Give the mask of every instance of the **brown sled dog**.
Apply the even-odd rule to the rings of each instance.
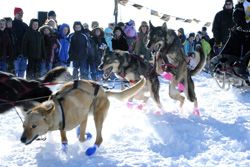
[[[95,150],[96,146],[100,146],[103,140],[102,133],[103,123],[108,111],[110,104],[109,97],[113,97],[119,100],[124,100],[129,98],[138,92],[145,84],[145,78],[142,78],[138,83],[133,86],[129,88],[119,92],[111,91],[106,91],[99,85],[95,82],[85,80],[81,80],[67,83],[54,95],[52,96],[51,100],[44,102],[30,110],[25,117],[25,120],[23,124],[24,131],[21,137],[21,142],[27,145],[33,142],[37,137],[45,134],[50,131],[60,130],[62,143],[67,143],[66,131],[71,130],[80,124],[80,134],[79,141],[84,143],[85,139],[85,133],[87,122],[88,114],[93,113],[97,136],[95,141]],[[87,150],[86,154],[91,155],[91,151],[94,147],[92,147]]]
[[[143,100],[145,104],[149,97],[153,97],[152,98],[159,108],[162,109],[162,105],[161,104],[159,95],[160,83],[158,77],[158,75],[152,65],[147,61],[142,58],[138,55],[136,55],[129,53],[125,51],[117,50],[116,50],[112,52],[105,52],[102,58],[101,63],[99,66],[99,69],[104,71],[104,76],[103,74],[104,79],[106,79],[110,76],[112,72],[117,76],[120,78],[124,79],[131,83],[131,85],[132,85],[138,81],[139,81],[141,75],[143,75],[147,81],[145,86],[138,94],[134,96],[134,98],[139,100]],[[150,95],[145,95],[148,91]]]
[[[173,75],[173,79],[170,83],[169,88],[169,95],[172,99],[180,101],[180,107],[182,108],[185,99],[176,88],[179,82],[181,82],[184,84],[185,88],[184,92],[186,97],[192,102],[194,102],[194,109],[198,109],[198,104],[195,92],[195,88],[194,83],[191,77],[197,73],[202,69],[205,64],[205,56],[201,48],[195,51],[195,57],[198,57],[199,61],[195,68],[191,70],[188,67],[188,63],[185,57],[186,57],[183,50],[182,45],[176,34],[174,30],[167,28],[166,24],[165,22],[162,26],[154,27],[150,21],[150,29],[147,47],[150,48],[153,53],[155,53],[154,58],[154,65],[156,66],[156,70],[160,75],[164,71],[171,72]]]

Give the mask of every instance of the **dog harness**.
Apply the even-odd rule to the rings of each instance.
[[[62,93],[61,94],[57,93],[55,95],[56,98],[53,99],[57,101],[54,101],[59,104],[60,108],[59,106],[59,109],[61,113],[62,118],[62,122],[59,123],[60,130],[64,130],[65,126],[65,118],[64,109],[62,103],[63,99],[64,101],[64,96],[73,90],[78,88],[78,83],[79,83],[78,81],[80,80],[74,80],[73,87],[67,91]],[[99,84],[93,82],[92,84],[95,89],[94,91],[94,95],[95,97],[98,93],[100,86],[101,85],[97,85]]]

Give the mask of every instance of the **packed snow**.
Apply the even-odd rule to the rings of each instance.
[[[202,72],[194,77],[195,87],[200,108],[200,116],[196,116],[192,114],[193,103],[186,101],[183,112],[178,112],[178,102],[173,101],[168,95],[168,81],[161,78],[161,83],[160,96],[166,112],[162,114],[158,114],[155,106],[152,100],[148,101],[143,110],[138,110],[135,105],[133,109],[128,108],[125,103],[112,99],[108,115],[104,123],[103,134],[103,143],[94,155],[86,157],[85,152],[87,148],[93,146],[95,135],[94,121],[92,116],[89,117],[87,131],[93,134],[93,138],[81,144],[76,137],[76,129],[68,132],[69,146],[66,153],[61,150],[60,136],[59,131],[55,131],[43,136],[47,140],[38,140],[26,146],[19,141],[22,133],[22,123],[16,112],[12,110],[5,114],[0,115],[0,139],[1,143],[0,156],[0,167],[14,167],[18,166],[31,167],[115,167],[169,167],[175,167],[179,166],[186,167],[209,167],[220,166],[233,167],[237,166],[242,167],[249,167],[250,161],[250,93],[248,88],[237,88],[233,87],[227,91],[220,89],[213,78],[207,73]]]

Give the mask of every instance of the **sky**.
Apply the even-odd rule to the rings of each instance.
[[[184,18],[191,19],[195,18],[202,21],[199,23],[184,23],[181,21],[177,21],[173,18],[167,23],[168,27],[176,30],[181,27],[185,29],[187,33],[191,32],[195,32],[200,31],[205,22],[212,22],[216,13],[222,9],[225,0],[156,0],[132,0],[125,6],[119,5],[119,12],[118,21],[127,22],[131,19],[135,20],[137,29],[139,26],[141,21],[145,20],[147,21],[151,20],[154,25],[160,25],[164,22],[158,17],[150,15],[150,9],[155,10],[163,14],[167,14],[173,16]],[[59,23],[65,22],[72,25],[74,21],[81,21],[82,23],[86,22],[90,25],[93,20],[99,21],[101,27],[107,27],[109,22],[114,22],[114,18],[113,14],[114,8],[114,0],[70,0],[72,1],[64,0],[2,0],[0,2],[1,9],[0,10],[0,17],[13,16],[14,7],[19,7],[23,8],[24,12],[24,20],[27,24],[31,18],[37,18],[37,11],[45,11],[54,10],[57,14],[57,19]],[[130,5],[135,3],[145,6],[140,10],[139,10]],[[209,34],[211,35],[211,25],[208,29]],[[236,0],[233,1],[236,3]]]
[[[48,138],[44,141],[35,141],[29,145],[25,145],[20,142],[20,137],[23,131],[21,121],[13,110],[5,114],[0,115],[0,166],[3,167],[181,167],[249,167],[250,161],[250,89],[240,89],[234,87],[227,91],[220,89],[213,78],[207,73],[202,72],[194,77],[195,88],[200,107],[201,116],[199,117],[192,114],[193,103],[186,101],[183,112],[177,111],[178,103],[169,98],[168,93],[168,81],[161,78],[160,96],[166,112],[161,115],[155,114],[157,110],[154,106],[154,102],[150,99],[145,106],[144,110],[138,110],[135,103],[132,110],[126,107],[126,103],[115,100],[111,100],[110,108],[103,127],[103,142],[101,146],[93,156],[89,157],[84,154],[87,148],[93,146],[95,135],[95,131],[93,117],[90,116],[88,120],[87,131],[93,134],[93,138],[81,144],[77,139],[75,129],[67,133],[69,142],[68,151],[66,153],[61,150],[59,131],[54,131],[42,137]]]

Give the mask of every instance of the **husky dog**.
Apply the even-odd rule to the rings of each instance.
[[[154,64],[156,67],[156,72],[159,74],[163,73],[164,71],[172,73],[173,77],[172,81],[170,82],[169,89],[169,94],[172,99],[180,101],[180,108],[182,108],[185,99],[176,88],[179,82],[183,83],[185,87],[184,92],[186,97],[192,102],[194,102],[194,109],[198,111],[198,104],[196,96],[195,91],[194,83],[191,77],[197,73],[202,69],[205,64],[205,57],[200,47],[194,54],[196,58],[199,60],[195,68],[191,69],[188,69],[188,62],[181,43],[174,30],[167,28],[166,22],[162,26],[154,27],[150,21],[150,30],[148,38],[148,42],[147,46],[154,54]]]
[[[72,78],[71,74],[67,71],[67,68],[61,67],[56,67],[47,73],[44,77],[37,80],[28,80],[14,76],[13,74],[2,72],[0,72],[0,92],[1,90],[0,99],[0,113],[3,113],[7,111],[16,106],[20,107],[25,111],[32,107],[38,102],[42,102],[48,99],[48,98],[52,93],[52,92],[47,86],[46,88],[46,84],[54,82],[55,83],[59,81],[68,81],[72,80]]]
[[[95,145],[87,149],[86,154],[91,155],[95,152],[97,147],[101,145],[102,141],[103,141],[102,134],[103,123],[107,114],[110,104],[108,97],[113,97],[119,100],[125,100],[129,98],[139,91],[145,84],[146,82],[145,78],[142,77],[140,81],[133,86],[129,88],[119,92],[115,91],[107,91],[95,82],[87,80],[77,80],[73,82],[69,82],[62,87],[51,99],[40,104],[33,108],[26,114],[24,123],[23,124],[23,132],[21,138],[21,142],[27,145],[33,142],[37,137],[45,134],[50,131],[60,130],[61,134],[61,138],[62,144],[67,144],[67,139],[66,132],[80,125],[80,132],[79,141],[82,142],[86,141],[85,134],[89,112],[93,114],[96,130],[96,136]]]
[[[128,81],[132,84],[137,82],[140,78],[140,75],[142,75],[146,78],[146,82],[147,81],[145,86],[138,94],[133,97],[136,99],[143,100],[144,104],[147,100],[151,96],[156,103],[159,108],[162,109],[162,106],[160,100],[159,93],[160,83],[158,77],[158,75],[153,67],[149,62],[142,58],[138,55],[131,54],[125,51],[115,50],[117,51],[109,52],[105,52],[105,53],[102,58],[101,64],[99,65],[99,69],[104,71],[104,76],[103,74],[104,79],[106,79],[110,76],[112,72],[118,77],[124,79]],[[150,92],[150,96],[148,95],[147,97],[146,92]]]

